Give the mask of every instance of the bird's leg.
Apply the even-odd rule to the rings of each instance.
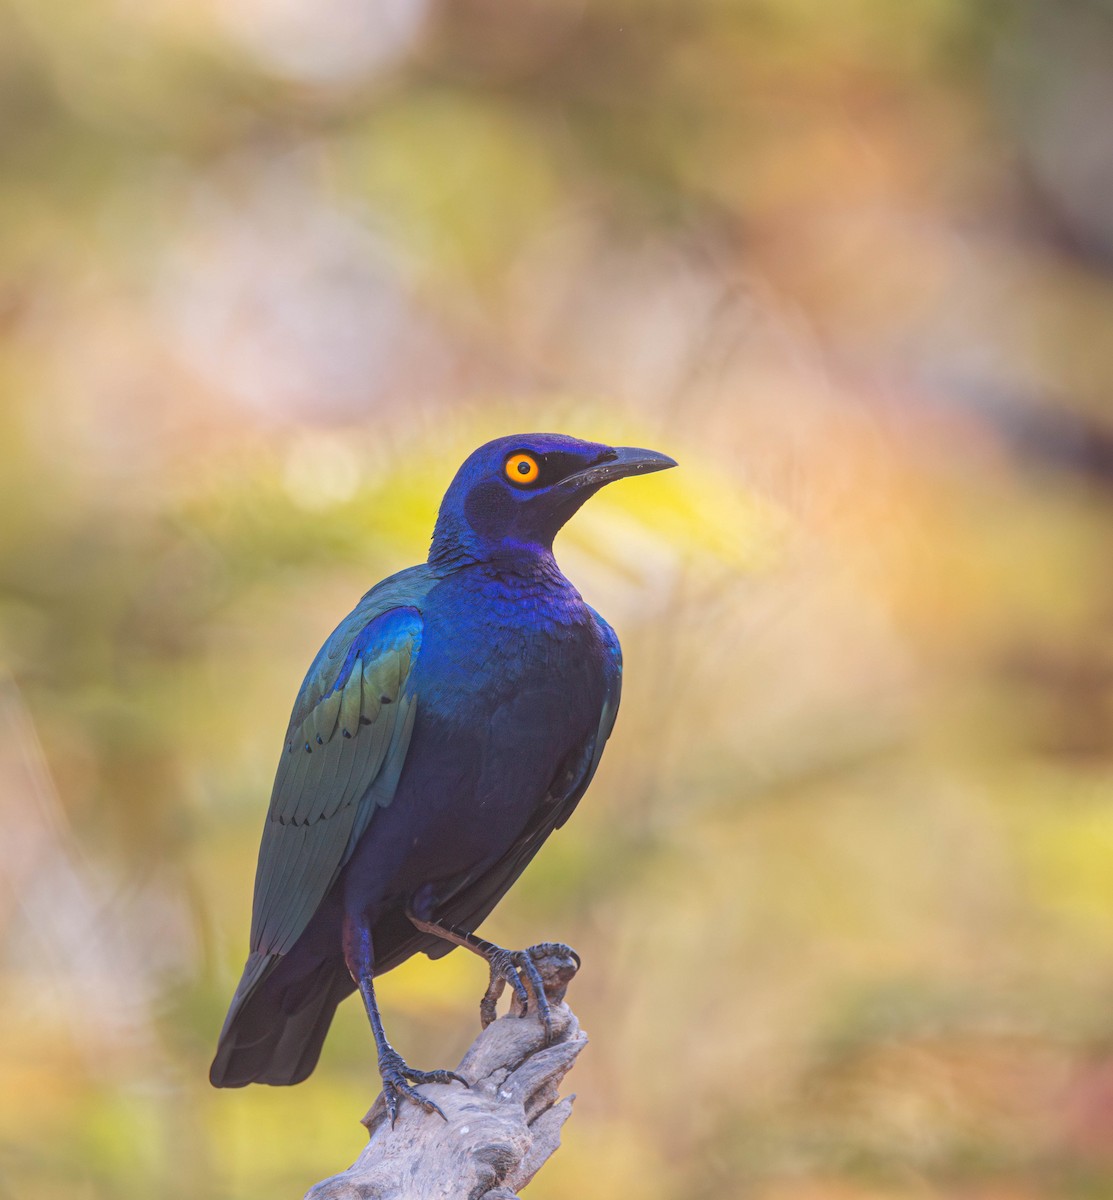
[[[526,1016],[531,994],[544,1029],[546,1045],[552,1040],[552,1013],[544,982],[535,959],[549,955],[569,957],[579,969],[580,958],[570,947],[556,943],[544,943],[519,951],[508,950],[455,926],[422,918],[411,908],[407,912],[408,919],[420,930],[473,951],[488,962],[490,969],[489,985],[480,1003],[481,1024],[485,1028],[495,1020],[497,1002],[508,982],[514,993],[514,1002],[520,1016]]]
[[[446,1083],[454,1080],[469,1085],[459,1074],[446,1070],[427,1072],[410,1068],[387,1040],[373,987],[373,949],[370,930],[365,922],[345,918],[343,943],[346,965],[361,994],[371,1026],[378,1054],[378,1068],[382,1080],[384,1100],[392,1128],[397,1118],[399,1097],[406,1097],[428,1112],[435,1112],[447,1120],[444,1113],[436,1103],[417,1092],[411,1084]]]

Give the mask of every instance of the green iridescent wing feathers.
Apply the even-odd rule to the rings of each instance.
[[[292,715],[262,837],[255,888],[251,937],[251,953],[269,956],[286,953],[297,940],[336,879],[377,808],[391,803],[404,762],[416,714],[416,699],[408,685],[421,643],[423,618],[413,605],[382,608],[391,598],[368,596],[325,644],[308,673]]]

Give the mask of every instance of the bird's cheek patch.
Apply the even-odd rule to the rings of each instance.
[[[509,530],[516,511],[515,501],[503,485],[493,482],[485,482],[472,489],[466,498],[464,512],[467,521],[479,536],[491,539],[501,539]]]

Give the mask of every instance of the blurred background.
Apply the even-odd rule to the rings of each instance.
[[[147,0],[1,0],[0,42],[0,1196],[5,1200],[294,1197],[355,1159],[378,1082],[363,1013],[344,1004],[317,1073],[299,1088],[214,1092],[205,1073],[245,951],[258,834],[292,698],[312,653],[367,586],[424,556],[438,500],[462,457],[492,435],[545,428],[668,451],[683,469],[607,490],[558,539],[561,565],[621,634],[628,662],[622,716],[589,798],[484,928],[504,945],[565,938],[585,956],[571,997],[593,1041],[570,1081],[580,1096],[561,1151],[529,1190],[530,1197],[1035,1200],[1113,1196],[1113,5],[1107,0],[851,0],[830,6],[795,0]],[[453,1065],[476,1033],[483,964],[457,954],[405,964],[380,985],[391,1040],[418,1067]]]

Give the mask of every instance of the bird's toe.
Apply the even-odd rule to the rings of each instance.
[[[402,1078],[390,1081],[384,1081],[384,1098],[392,1129],[396,1122],[399,1109],[399,1098],[403,1097],[417,1105],[428,1113],[435,1113],[447,1122],[447,1117],[439,1105],[419,1092]]]
[[[414,1085],[460,1083],[467,1088],[471,1085],[457,1073],[447,1070],[423,1071],[411,1068],[394,1050],[380,1057],[379,1067],[383,1085],[383,1095],[388,1117],[393,1128],[399,1112],[399,1101],[402,1097],[416,1104],[426,1112],[435,1113],[447,1120],[442,1108],[429,1098],[417,1091]]]
[[[546,1045],[551,1044],[553,1031],[552,1016],[544,981],[533,956],[532,948],[514,953],[515,963],[527,983],[529,992],[534,1000],[538,1016],[544,1028]]]
[[[524,1018],[531,1009],[531,1001],[544,1028],[546,1045],[551,1043],[553,1035],[552,1004],[562,1001],[568,984],[581,965],[580,957],[572,948],[562,943],[544,942],[516,952],[496,947],[489,956],[490,968],[490,981],[480,1004],[481,1024],[485,1028],[497,1018],[497,1003],[508,983],[514,993],[510,1013]]]
[[[485,1028],[495,1020],[497,1015],[497,1003],[508,982],[514,994],[514,1004],[519,1014],[524,1016],[528,1008],[529,995],[520,975],[516,955],[512,952],[500,948],[490,957],[490,977],[488,986],[480,1003],[481,1024]]]
[[[550,982],[548,976],[557,973],[563,974],[568,973],[568,979],[582,966],[579,954],[571,947],[564,943],[544,942],[529,947],[526,952],[538,965],[546,979],[546,986]]]
[[[460,1082],[466,1089],[471,1087],[466,1079],[457,1073],[447,1070],[436,1070],[427,1072],[408,1069],[406,1075],[409,1080],[416,1084],[448,1084],[452,1082]]]

